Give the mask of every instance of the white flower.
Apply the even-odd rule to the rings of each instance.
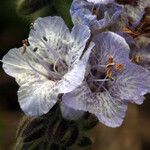
[[[106,4],[114,2],[114,0],[88,0],[86,1],[91,2],[95,4],[101,3],[102,4]]]
[[[3,67],[6,73],[14,77],[19,85],[20,87],[18,91],[18,99],[21,107],[24,112],[29,116],[40,115],[47,113],[53,106],[56,102],[58,98],[58,94],[71,92],[82,83],[86,69],[86,65],[88,61],[89,55],[94,45],[93,43],[90,43],[87,49],[87,42],[90,37],[90,31],[87,26],[79,25],[74,26],[71,33],[70,33],[63,20],[59,17],[47,17],[43,18],[38,18],[35,22],[30,32],[28,39],[30,46],[24,45],[23,47],[11,49],[3,58]],[[85,49],[87,50],[83,53]]]

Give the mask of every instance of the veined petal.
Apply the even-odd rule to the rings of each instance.
[[[111,32],[104,32],[94,37],[93,41],[95,42],[97,51],[96,50],[96,55],[99,56],[99,60],[101,64],[102,65],[106,65],[108,62],[109,57],[112,56],[117,64],[129,62],[129,53],[130,49],[124,38],[123,38],[115,33]]]
[[[69,70],[57,84],[56,89],[58,89],[59,93],[66,93],[70,92],[76,88],[81,84],[84,79],[87,65],[90,53],[94,46],[95,46],[93,42],[91,42],[88,49],[86,51],[81,59],[78,63],[71,67],[73,68]]]
[[[93,103],[93,107],[91,104],[90,108],[91,112],[93,112],[98,118],[101,122],[108,126],[113,127],[119,127],[122,123],[126,113],[127,107],[127,103],[123,102],[122,100],[111,96],[109,93],[103,92],[104,93],[100,93],[96,94],[96,101],[98,102]]]
[[[97,28],[95,26],[97,25],[96,16],[91,14],[91,11],[90,10],[86,8],[81,8],[83,9],[80,9],[76,11],[72,10],[74,11],[71,11],[75,13],[71,13],[72,20],[75,25],[78,24],[83,24],[88,26],[92,29],[95,28],[93,29]]]
[[[143,104],[143,103],[145,99],[145,97],[144,96],[140,96],[136,101],[132,100],[134,101],[130,100],[131,103],[135,103],[139,105]]]
[[[139,99],[142,96],[146,94],[150,91],[150,75],[149,71],[138,65],[131,63],[127,64],[126,63],[126,68],[117,76],[116,77],[115,81],[109,91],[111,92],[111,94],[116,96],[122,99],[133,102],[138,103]]]
[[[28,83],[24,84],[19,88],[18,93],[18,99],[20,106],[25,113],[26,115],[31,116],[38,116],[44,114],[46,114],[53,106],[56,102],[57,101],[57,97],[58,93],[56,93],[53,91],[52,91],[54,84],[54,82],[49,80],[39,80],[36,82],[32,83]]]
[[[47,70],[35,60],[32,56],[27,53],[23,54],[23,47],[20,48],[16,48],[12,49],[4,56],[2,60],[3,64],[3,68],[7,74],[15,78],[18,84],[21,85],[30,81],[31,82],[39,79],[40,78],[45,78],[47,77],[43,76],[31,68],[32,67],[28,64],[26,59],[38,70],[40,70],[42,74],[47,75]]]
[[[82,55],[84,50],[86,46],[86,44],[89,39],[91,35],[89,27],[84,25],[75,25],[72,30],[71,34],[72,42],[70,49],[68,52],[69,58],[69,60],[71,60],[70,64],[72,65],[76,64],[79,60],[81,56]]]
[[[78,0],[74,0],[72,4],[70,12],[71,14],[72,20],[74,24],[83,24],[89,26],[92,31],[93,32],[97,32],[97,30],[100,30],[107,27],[112,26],[116,23],[116,18],[117,20],[120,16],[122,11],[122,6],[115,3],[111,3],[107,1],[106,3],[100,2],[94,7],[94,4],[95,3],[91,3],[84,0],[80,1]],[[94,8],[96,9],[96,13],[92,12],[95,10],[93,10]],[[108,4],[109,3],[111,4]]]
[[[33,83],[28,82],[22,85],[19,90],[18,93],[18,97],[20,105],[23,110],[26,114],[30,116],[37,115],[41,115],[48,112],[56,102],[57,100],[58,94],[62,93],[66,93],[71,91],[73,90],[82,83],[86,69],[86,65],[88,61],[89,56],[94,45],[92,42],[88,49],[85,53],[79,63],[74,66],[67,74],[65,74],[61,80],[57,82],[52,81],[48,80],[47,79],[43,80],[38,79],[36,82],[31,82]]]
[[[50,52],[48,53],[51,59],[58,59],[60,53],[62,56],[65,55],[68,51],[68,45],[70,38],[70,34],[69,30],[61,17],[57,17],[55,16],[53,17],[49,17],[39,18],[34,22],[33,29],[31,29],[29,36],[29,42],[30,44],[40,48],[41,51],[45,50],[45,53]]]
[[[74,109],[87,111],[94,114],[98,117],[99,121],[103,123],[108,126],[113,127],[117,127],[121,125],[127,109],[127,104],[119,99],[112,97],[107,93],[106,92],[102,93],[93,94],[90,90],[87,85],[83,83],[80,87],[73,91],[64,95],[63,98],[63,102],[70,107],[74,108]]]

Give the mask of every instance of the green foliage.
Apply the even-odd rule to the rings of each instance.
[[[14,149],[17,150],[72,150],[83,149],[88,146],[92,144],[92,140],[90,138],[88,134],[88,131],[94,127],[95,127],[98,122],[97,118],[94,116],[88,113],[77,121],[72,121],[66,120],[62,117],[59,106],[58,104],[51,109],[49,113],[40,117],[34,117],[32,118],[24,117],[20,124],[20,125],[17,132],[17,141],[16,145]]]
[[[30,22],[33,22],[36,18],[46,16],[52,16],[56,15],[60,16],[65,20],[66,24],[70,27],[72,26],[72,24],[69,11],[71,4],[72,0],[18,0],[16,4],[17,4],[17,6],[16,10],[19,16],[20,16],[26,19]]]
[[[48,5],[51,6],[53,1],[54,0],[18,0],[17,5],[18,5],[17,10],[19,12],[23,15],[29,15],[42,8]]]

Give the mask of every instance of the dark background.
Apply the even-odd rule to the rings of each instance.
[[[22,114],[20,110],[19,105],[17,101],[17,95],[16,95],[18,87],[14,79],[5,74],[1,67],[0,70],[0,150],[6,150],[13,149],[11,148],[15,140],[15,134],[16,128],[18,124]],[[10,48],[19,47],[21,46],[22,42],[22,40],[26,38],[28,35],[29,27],[29,23],[23,19],[20,18],[16,13],[16,4],[15,0],[2,0],[4,1],[0,1],[0,60],[7,53]]]
[[[120,128],[115,129],[109,128],[103,125],[99,124],[97,128],[92,132],[93,139],[95,140],[95,144],[89,149],[94,150],[150,150],[150,100],[148,96],[143,105],[139,106],[134,105],[130,105],[128,111],[127,115],[123,124]],[[20,120],[23,114],[21,110],[17,101],[17,94],[18,86],[13,78],[5,74],[1,67],[0,70],[0,150],[11,150],[13,145],[15,141],[15,133]],[[28,35],[30,24],[27,20],[22,18],[16,14],[16,0],[1,0],[0,5],[0,60],[7,53],[9,49],[16,47],[20,47],[22,44],[22,40],[28,37]]]

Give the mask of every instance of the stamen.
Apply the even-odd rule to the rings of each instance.
[[[114,60],[113,56],[110,56],[108,59],[108,64],[116,63],[114,61]]]
[[[34,23],[31,23],[30,25],[30,29],[34,30],[35,31],[36,31],[34,27]]]
[[[22,41],[23,47],[22,55],[23,54],[26,52],[27,47],[29,44],[27,39],[26,39]]]
[[[29,45],[29,44],[27,39],[26,39],[21,42],[27,46]]]
[[[141,56],[137,55],[134,55],[132,59],[130,60],[134,63],[138,63],[136,64],[140,63],[141,60]]]
[[[99,89],[101,89],[103,85],[104,84],[106,79],[107,79],[107,75],[103,80],[101,84],[98,88]]]
[[[110,79],[95,79],[92,81],[97,82],[104,82],[102,81],[106,82],[104,81],[110,81]]]
[[[112,71],[112,67],[110,68],[108,68],[106,72],[106,77],[113,80],[112,73],[113,75]]]
[[[119,71],[123,70],[124,66],[124,64],[116,64],[115,66],[115,70],[118,71]]]
[[[33,59],[34,58],[39,61],[39,62],[43,67],[43,68],[47,70],[48,76],[53,76],[51,77],[55,78],[58,77],[56,78],[61,78],[60,74],[59,74],[56,72],[51,71],[49,67],[48,68],[49,64],[49,63],[42,59],[42,57],[36,53],[35,53],[28,48],[27,47],[27,51],[32,57],[33,55]],[[36,70],[37,72],[41,72],[41,71],[37,71],[32,65],[32,70],[34,68],[34,70]],[[25,60],[28,62],[28,65],[29,63],[31,68],[31,65],[28,60],[28,59]],[[39,73],[42,74],[44,73]]]
[[[23,49],[22,53],[23,55],[26,51],[27,46],[25,45],[23,45]]]
[[[116,64],[114,63],[110,63],[106,65],[107,68],[112,67]]]
[[[115,62],[113,56],[110,56],[108,59],[108,64],[106,66],[107,68],[111,67],[115,65]]]
[[[53,66],[53,70],[56,72],[57,72],[56,67],[57,63],[59,59],[59,57],[55,62]]]

